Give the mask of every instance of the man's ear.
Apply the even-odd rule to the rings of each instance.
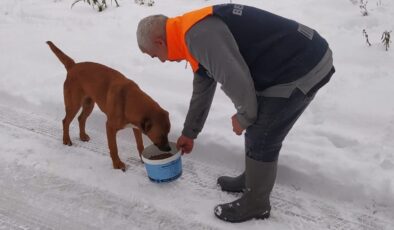
[[[164,39],[160,37],[156,37],[158,38],[155,38],[154,43],[157,45],[162,46],[160,47],[166,46],[166,43]]]
[[[148,118],[144,118],[141,123],[140,126],[143,132],[145,133],[149,132],[150,128],[151,130],[152,124],[152,123],[150,119]]]

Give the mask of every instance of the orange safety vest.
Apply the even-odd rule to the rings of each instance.
[[[198,70],[199,64],[197,60],[191,55],[187,47],[185,40],[185,35],[191,27],[204,18],[213,14],[213,7],[209,6],[201,9],[184,14],[184,15],[168,19],[166,25],[166,34],[168,54],[168,58],[170,61],[187,60],[190,64],[192,68],[193,72],[195,72]]]

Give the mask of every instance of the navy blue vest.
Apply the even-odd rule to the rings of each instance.
[[[298,79],[306,74],[317,65],[327,50],[328,46],[327,42],[315,31],[296,22],[257,8],[241,5],[231,4],[213,5],[213,15],[222,19],[229,28],[237,43],[241,54],[248,65],[251,74],[257,91],[261,91],[273,85],[288,83]]]

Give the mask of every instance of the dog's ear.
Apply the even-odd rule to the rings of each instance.
[[[143,132],[146,133],[150,131],[148,130],[150,130],[152,126],[151,119],[147,118],[144,118],[142,121],[140,126]]]

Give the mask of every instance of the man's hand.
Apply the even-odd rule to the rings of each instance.
[[[194,142],[194,140],[183,135],[182,135],[178,138],[177,143],[177,148],[181,150],[181,151],[182,156],[185,152],[187,154],[191,152],[193,148]]]
[[[243,133],[244,129],[245,128],[242,128],[238,121],[236,117],[236,114],[234,114],[231,119],[232,119],[232,123],[233,131],[236,135],[241,135]]]

